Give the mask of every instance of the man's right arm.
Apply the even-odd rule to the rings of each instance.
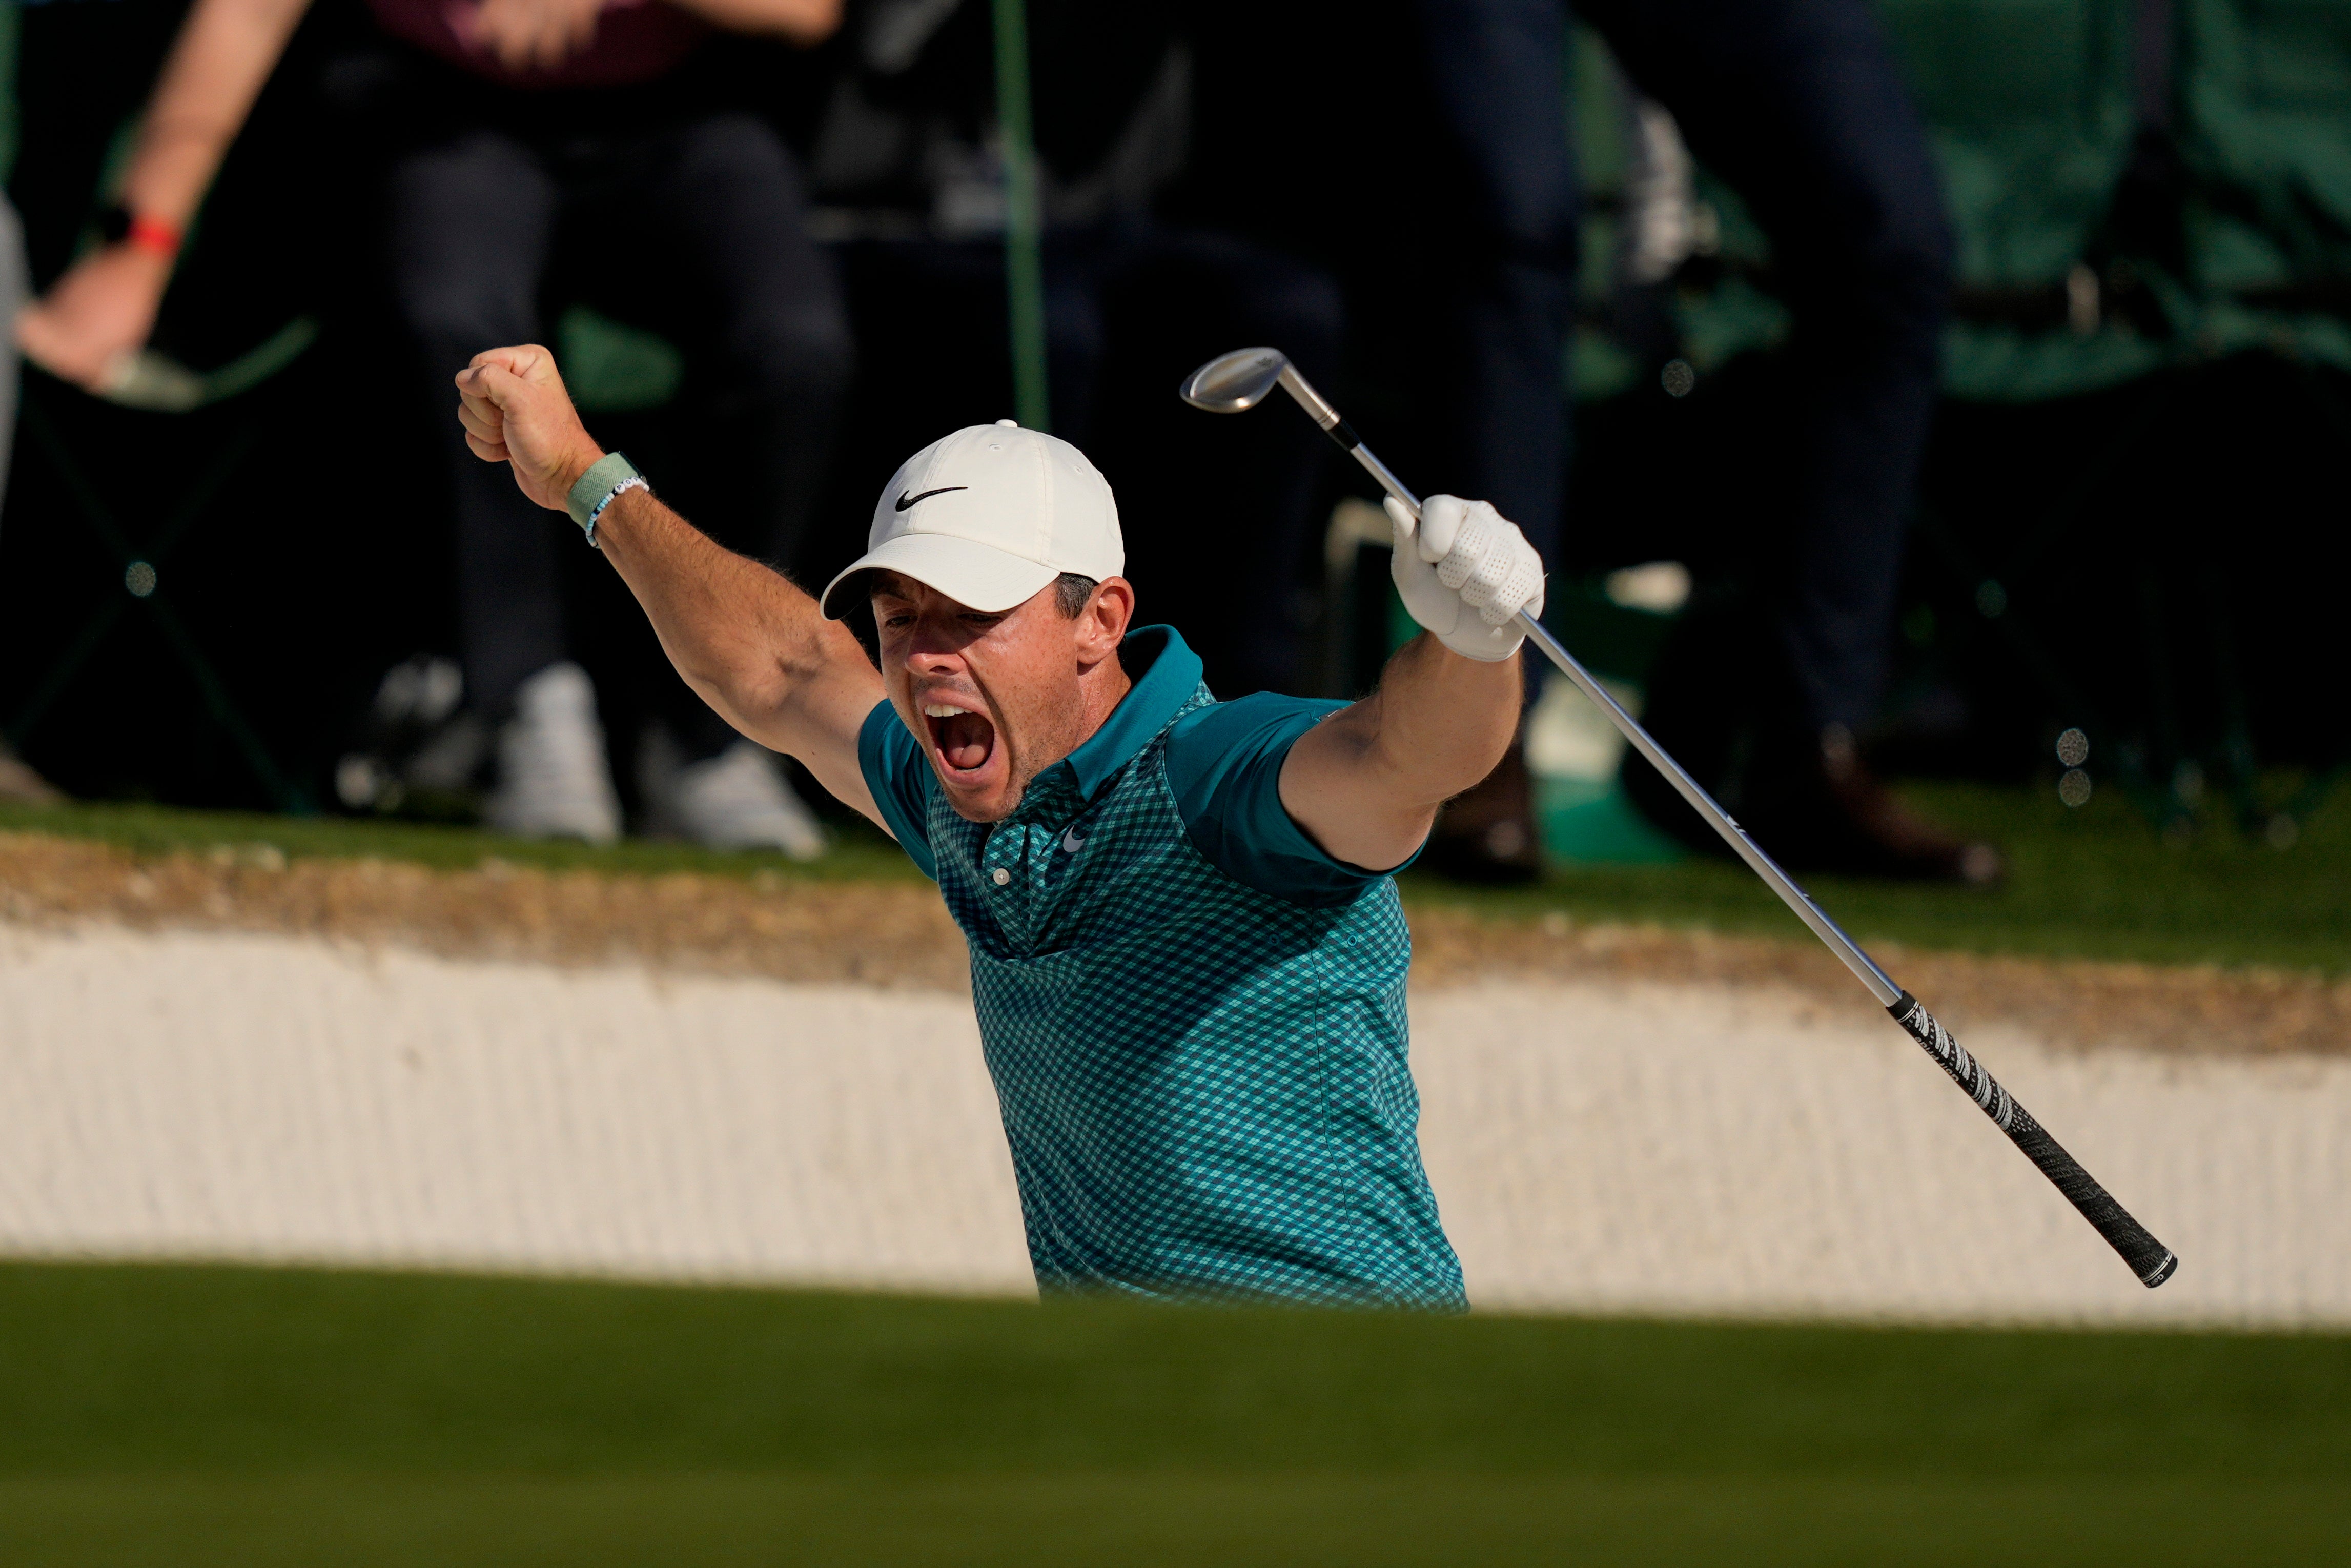
[[[720,547],[643,488],[615,497],[596,524],[596,540],[645,610],[672,663],[697,694],[741,733],[801,760],[832,795],[887,828],[862,777],[857,743],[863,722],[885,695],[881,676],[846,626],[823,618],[816,601],[773,570]],[[604,454],[580,424],[548,350],[528,346],[486,350],[456,378],[468,444],[484,460],[508,462],[524,494],[541,506],[563,511],[571,486]]]
[[[597,541],[641,602],[678,673],[728,723],[762,744],[799,758],[831,794],[886,827],[862,774],[857,740],[863,723],[885,694],[880,675],[847,626],[822,617],[817,601],[772,569],[722,548],[644,490],[619,496],[598,523]]]

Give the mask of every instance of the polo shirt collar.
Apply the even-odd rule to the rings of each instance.
[[[1108,779],[1129,761],[1171,721],[1196,690],[1203,676],[1203,663],[1171,626],[1155,625],[1130,632],[1123,640],[1119,653],[1134,685],[1097,731],[1065,758],[1082,799],[1091,800]]]

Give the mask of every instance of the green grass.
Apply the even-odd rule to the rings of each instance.
[[[453,870],[472,869],[488,859],[555,872],[583,870],[615,875],[658,875],[684,873],[747,878],[764,873],[818,879],[922,881],[920,874],[882,831],[855,825],[835,831],[833,848],[819,860],[803,863],[772,852],[721,852],[676,841],[630,840],[601,848],[571,841],[507,838],[475,829],[381,819],[277,816],[246,812],[191,810],[147,804],[77,803],[41,807],[0,803],[0,831],[41,832],[111,843],[142,856],[267,845],[290,857],[376,858]]]
[[[1907,886],[1842,878],[1805,879],[1820,904],[1865,942],[2032,956],[2270,967],[2351,975],[2351,781],[2343,782],[2302,822],[2299,841],[2284,851],[2239,832],[2217,815],[2184,842],[2166,841],[2112,790],[2078,810],[2067,810],[2051,792],[1957,785],[1914,786],[1912,797],[1942,820],[2001,843],[2012,874],[1998,890]],[[266,842],[290,855],[371,856],[467,868],[493,856],[517,864],[631,875],[671,873],[914,881],[919,874],[878,831],[848,828],[824,859],[804,866],[772,854],[726,854],[678,844],[628,842],[601,850],[571,843],[506,840],[469,830],[329,818],[289,819],[138,806],[78,805],[56,808],[0,807],[0,828],[100,839],[144,854]],[[1664,865],[1560,868],[1538,889],[1502,893],[1458,887],[1416,873],[1405,878],[1408,900],[1463,905],[1501,917],[1532,917],[1553,910],[1593,920],[1635,920],[1808,940],[1792,918],[1745,869],[1729,862],[1696,861]]]
[[[1238,1568],[1501,1564],[1745,1565],[2078,1568],[2105,1563],[2157,1568],[2313,1568],[2351,1551],[2340,1488],[2265,1480],[2220,1485],[2117,1479],[2101,1485],[1725,1478],[1698,1482],[1630,1479],[1278,1476],[1255,1478],[1166,1474],[875,1479],[777,1474],[577,1478],[302,1478],[0,1482],[0,1549],[17,1568],[316,1568],[319,1564],[450,1568],[768,1568],[772,1565],[1217,1564]]]
[[[1001,1303],[259,1269],[0,1266],[0,1560],[16,1568],[94,1564],[641,1564],[968,1563],[2281,1563],[2341,1560],[2351,1551],[2351,1341],[2340,1337],[1971,1332],[1142,1308],[1114,1303]]]
[[[2186,840],[2161,837],[2116,792],[2102,793],[2081,810],[2067,810],[2050,790],[1998,789],[1970,785],[1911,785],[1904,793],[1940,821],[1998,843],[2009,859],[2010,877],[1997,889],[1923,887],[1827,876],[1800,878],[1824,910],[1865,944],[1894,942],[1920,947],[2171,964],[2252,965],[2351,975],[2351,781],[2339,782],[2306,819],[2293,847],[2279,851],[2213,813]],[[1471,904],[1489,914],[1531,915],[1553,909],[1591,919],[1646,921],[1808,940],[1792,917],[1753,874],[1730,861],[1694,860],[1675,864],[1556,869],[1540,889],[1506,894],[1454,888],[1427,877],[1406,876],[1406,897]]]

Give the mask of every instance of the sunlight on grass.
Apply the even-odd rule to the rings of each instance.
[[[599,847],[573,841],[511,839],[475,829],[377,819],[327,817],[297,818],[243,812],[194,811],[146,804],[76,803],[50,808],[0,804],[0,831],[40,832],[106,841],[143,856],[267,845],[290,857],[380,858],[453,870],[473,869],[487,859],[551,871],[582,870],[614,875],[698,874],[747,878],[763,874],[824,879],[920,880],[920,874],[885,835],[861,823],[830,829],[833,845],[822,858],[804,863],[770,851],[720,852],[674,841],[631,840]]]
[[[1911,786],[1908,794],[1939,819],[2000,843],[2011,862],[2010,879],[1998,889],[1911,886],[1833,876],[1803,879],[1822,905],[1864,942],[2032,956],[2274,967],[2351,975],[2351,781],[2340,781],[2300,823],[2297,840],[2283,850],[2215,815],[2190,838],[2166,839],[2112,791],[2071,810],[2052,791],[1949,784]],[[474,830],[378,821],[185,811],[149,805],[89,805],[0,808],[0,831],[36,831],[106,841],[144,856],[266,843],[287,856],[376,857],[464,870],[491,858],[526,866],[624,876],[673,874],[917,882],[920,875],[880,831],[854,823],[834,827],[832,850],[808,864],[767,852],[726,853],[684,844],[632,841],[604,848],[560,841],[506,840]],[[1495,917],[1526,919],[1558,911],[1581,919],[1695,926],[1799,941],[1810,939],[1761,883],[1729,860],[1692,860],[1671,864],[1556,867],[1540,887],[1505,892],[1462,887],[1417,872],[1403,879],[1406,901],[1467,907]]]
[[[1912,787],[1906,792],[1941,821],[1999,843],[2011,863],[2008,882],[1995,889],[1908,885],[1827,876],[1800,878],[1825,910],[1864,942],[2032,956],[2270,967],[2351,974],[2351,782],[2340,782],[2304,822],[2296,842],[2283,851],[2218,819],[2184,841],[2167,840],[2111,793],[2071,810],[2051,792],[1950,784]],[[1586,919],[1653,921],[1809,941],[1793,918],[1746,868],[1724,858],[1660,865],[1556,867],[1540,888],[1509,893],[1464,890],[1419,874],[1405,878],[1406,897],[1523,916],[1556,910]]]

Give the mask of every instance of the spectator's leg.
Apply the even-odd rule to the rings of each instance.
[[[1253,433],[1234,497],[1259,514],[1268,570],[1242,573],[1230,643],[1233,693],[1301,690],[1295,567],[1306,556],[1322,521],[1314,511],[1329,448],[1310,422],[1292,418]],[[1344,319],[1343,298],[1335,281],[1319,267],[1253,246],[1211,246],[1200,259],[1217,269],[1225,281],[1237,326],[1230,336],[1235,346],[1251,342],[1279,342],[1308,378],[1332,384],[1341,358]]]
[[[1488,500],[1518,523],[1546,560],[1558,559],[1569,434],[1565,366],[1578,236],[1578,192],[1566,131],[1566,6],[1558,0],[1415,0],[1435,116],[1447,136],[1440,166],[1450,177],[1399,243],[1421,247],[1432,349],[1420,371],[1437,391],[1419,414],[1437,436],[1430,486]],[[1515,745],[1487,780],[1449,805],[1431,840],[1428,864],[1448,874],[1478,881],[1525,881],[1541,869],[1532,792],[1521,747]],[[1541,661],[1527,663],[1529,697],[1540,690]]]
[[[484,349],[542,340],[538,295],[558,208],[557,185],[527,148],[511,139],[482,131],[406,155],[391,169],[388,195],[392,282],[399,309],[418,348],[422,389],[449,471],[455,512],[461,629],[470,706],[494,724],[502,719],[525,679],[567,657],[556,549],[579,547],[563,520],[524,498],[505,466],[479,461],[465,445],[455,414],[454,375]]]
[[[1792,570],[1773,617],[1812,724],[1857,727],[1869,718],[1885,684],[1895,591],[1915,479],[1934,399],[1952,247],[1931,152],[1874,15],[1860,0],[1599,0],[1586,6],[1637,84],[1673,112],[1695,154],[1737,190],[1771,237],[1776,272],[1796,319],[1791,350],[1799,384]]]
[[[1565,126],[1566,7],[1557,0],[1416,0],[1433,94],[1432,107],[1447,134],[1460,184],[1440,206],[1440,220],[1385,236],[1391,245],[1428,246],[1437,289],[1437,323],[1452,343],[1435,413],[1450,429],[1447,482],[1466,495],[1487,499],[1519,524],[1538,549],[1552,558],[1561,525],[1569,411],[1564,382],[1564,357],[1571,320],[1578,219],[1577,186]]]
[[[767,123],[748,115],[727,115],[693,123],[656,138],[621,182],[623,204],[645,220],[634,252],[610,276],[629,287],[613,300],[614,310],[674,334],[686,358],[678,478],[664,481],[698,526],[729,547],[789,570],[803,544],[829,466],[854,354],[845,307],[831,259],[809,235],[803,178],[789,152]],[[714,756],[736,738],[726,726],[673,678],[664,685],[665,716],[692,759]]]
[[[497,788],[486,805],[486,821],[504,833],[608,841],[622,828],[592,687],[585,672],[567,658],[556,549],[582,548],[566,520],[523,498],[506,466],[481,462],[466,449],[455,419],[451,378],[483,349],[539,339],[537,299],[559,202],[557,185],[528,149],[510,138],[478,131],[402,158],[392,168],[388,188],[392,286],[421,356],[422,388],[452,468],[461,625],[470,707],[497,728]]]
[[[1279,251],[1217,233],[1176,230],[1135,237],[1105,269],[1109,416],[1091,453],[1119,486],[1129,571],[1144,594],[1141,614],[1177,624],[1204,662],[1209,686],[1225,696],[1305,689],[1298,653],[1298,591],[1322,520],[1316,505],[1332,448],[1311,424],[1293,413],[1224,420],[1186,408],[1173,394],[1182,376],[1215,354],[1252,343],[1278,345],[1313,382],[1335,386],[1343,319],[1342,294],[1329,272]],[[1196,542],[1204,519],[1254,543],[1248,571],[1220,572]]]
[[[804,179],[790,153],[766,122],[748,115],[727,115],[691,124],[664,135],[629,188],[646,222],[643,244],[625,275],[646,286],[625,300],[629,314],[675,333],[687,360],[684,403],[691,411],[686,466],[735,476],[724,510],[695,520],[730,548],[788,565],[803,539],[830,463],[841,404],[852,369],[853,350],[842,293],[831,259],[809,235]]]
[[[1916,475],[1936,396],[1939,339],[1949,288],[1952,246],[1931,152],[1874,14],[1861,0],[1588,0],[1585,8],[1635,81],[1675,115],[1694,154],[1738,191],[1772,241],[1774,271],[1792,313],[1792,536],[1768,583],[1767,618],[1785,675],[1758,684],[1759,732],[1746,784],[1747,815],[1769,846],[1799,861],[1849,869],[1978,879],[1997,859],[1906,817],[1857,769],[1851,736],[1872,716],[1886,679],[1896,592]],[[1651,710],[1662,731],[1674,728],[1677,695],[1660,682]],[[1627,778],[1665,819],[1679,811],[1646,776]]]
[[[643,137],[615,139],[592,182],[597,208],[628,212],[641,220],[628,246],[613,247],[591,271],[614,314],[670,333],[685,357],[686,377],[674,417],[679,427],[677,472],[655,479],[697,524],[725,545],[789,570],[800,550],[824,482],[853,358],[844,301],[831,266],[808,233],[803,179],[774,131],[756,117],[728,113]],[[786,782],[776,757],[734,732],[666,666],[652,674],[651,704],[665,732],[639,751],[637,771],[651,826],[717,848],[775,848],[800,857],[821,852],[823,833]]]

